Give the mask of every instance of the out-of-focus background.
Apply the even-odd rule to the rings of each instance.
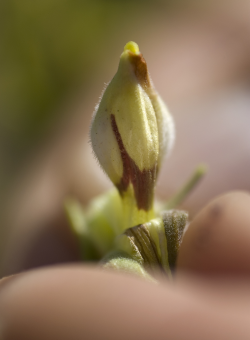
[[[250,190],[250,98],[249,94],[250,66],[250,0],[244,0],[184,0],[105,0],[21,0],[1,0],[0,5],[0,208],[1,223],[0,230],[0,276],[7,275],[37,266],[80,260],[77,241],[68,228],[62,208],[64,198],[68,195],[75,195],[86,205],[91,198],[112,186],[97,164],[91,152],[88,133],[92,113],[104,86],[116,72],[119,58],[125,44],[130,40],[137,42],[147,62],[155,87],[167,103],[176,123],[176,143],[172,154],[164,163],[157,186],[157,197],[167,199],[185,182],[199,162],[208,164],[208,173],[198,187],[183,204],[192,216],[214,196],[230,190]]]

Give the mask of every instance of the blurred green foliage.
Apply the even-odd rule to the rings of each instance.
[[[88,86],[88,82],[94,69],[96,71],[101,68],[111,45],[119,39],[119,34],[129,23],[130,29],[136,29],[137,16],[142,14],[151,3],[146,1],[56,0],[7,0],[0,2],[0,30],[1,34],[0,63],[0,132],[1,156],[5,154],[4,160],[9,162],[13,169],[40,140],[49,126],[55,123],[62,113],[57,108],[75,88],[80,85]],[[121,40],[121,47],[125,42]]]

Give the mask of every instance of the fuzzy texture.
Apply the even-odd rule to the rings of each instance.
[[[108,85],[103,93],[101,100],[94,113],[90,131],[92,147],[97,159],[104,171],[116,186],[122,197],[128,194],[134,196],[138,210],[151,211],[153,207],[154,189],[159,169],[166,154],[171,150],[174,140],[174,125],[173,120],[164,103],[154,88],[149,75],[146,62],[135,43],[129,42],[122,53],[117,73]]]

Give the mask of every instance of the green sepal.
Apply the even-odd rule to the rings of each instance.
[[[100,260],[101,256],[94,244],[89,236],[88,229],[86,222],[85,216],[81,204],[73,198],[67,198],[64,203],[64,207],[67,219],[70,227],[73,232],[76,236],[79,243],[79,247],[81,255],[82,261],[96,261]]]
[[[169,276],[171,276],[171,273],[168,260],[168,254],[167,241],[165,233],[164,225],[163,220],[162,218],[156,218],[145,224],[148,229],[151,236],[156,246],[158,254],[158,256],[160,259],[162,268],[165,273]]]
[[[117,190],[118,189],[113,189],[93,199],[89,205],[84,209],[79,201],[70,197],[65,200],[65,209],[70,225],[82,244],[83,242],[88,249],[89,243],[91,243],[96,253],[95,259],[99,260],[114,248],[114,241],[117,236],[123,232],[123,216],[122,212],[121,199]]]
[[[145,224],[141,224],[131,228],[127,229],[124,233],[137,249],[143,259],[143,264],[147,269],[152,270],[150,271],[157,269],[155,268],[162,270],[161,262],[159,257],[158,254],[156,245],[151,236],[147,227],[146,226],[146,222]]]
[[[144,264],[144,260],[140,252],[133,239],[129,237],[124,233],[118,237],[117,238],[115,243],[115,247],[116,249],[125,253],[129,255],[130,258],[142,265]]]
[[[183,234],[184,229],[187,223],[188,217],[188,213],[184,211],[178,210],[171,210],[167,211],[163,211],[162,216],[165,232],[167,242],[168,256],[168,261],[171,269],[172,271],[175,267],[177,257]]]

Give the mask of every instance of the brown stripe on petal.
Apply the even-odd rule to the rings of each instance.
[[[149,233],[148,229],[142,224],[135,226],[126,230],[124,234],[128,236],[128,237],[133,243],[137,248],[143,259],[145,265],[150,267],[150,266],[154,267],[155,265],[161,268],[162,270],[161,262],[158,256],[157,249],[155,244]]]
[[[147,170],[145,169],[141,171],[134,161],[129,155],[125,148],[119,131],[116,123],[115,116],[111,113],[111,123],[114,134],[118,144],[122,160],[123,166],[123,175],[120,182],[116,184],[116,188],[117,187],[121,195],[126,191],[130,183],[132,183],[137,204],[138,209],[142,209],[148,211],[152,208],[153,200],[154,188],[157,175],[157,163],[152,168]]]
[[[150,79],[149,76],[146,62],[142,55],[143,54],[133,54],[131,53],[130,57],[130,61],[134,68],[134,72],[137,79],[140,85],[145,89],[151,87]]]

